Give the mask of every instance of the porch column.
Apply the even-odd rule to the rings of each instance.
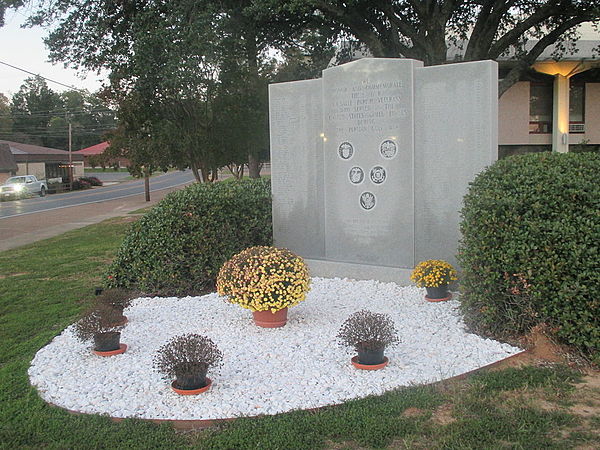
[[[569,87],[570,85],[568,76],[556,74],[554,80],[553,109],[553,124],[552,147],[552,152],[558,152],[565,153],[569,151]]]
[[[541,61],[534,64],[533,67],[536,71],[554,76],[553,113],[553,125],[552,148],[553,152],[569,152],[569,97],[570,77],[587,70],[592,67],[591,61],[570,61]]]

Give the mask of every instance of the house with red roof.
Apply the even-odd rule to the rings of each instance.
[[[76,154],[83,155],[85,167],[89,169],[97,167],[115,167],[124,168],[129,166],[131,162],[127,159],[122,157],[114,157],[106,155],[105,154],[106,149],[111,145],[106,141],[77,151]]]

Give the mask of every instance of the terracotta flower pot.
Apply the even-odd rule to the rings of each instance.
[[[111,351],[101,351],[93,350],[93,353],[99,356],[105,357],[112,356],[124,353],[127,349],[127,345],[125,344],[120,344],[118,349]]]
[[[430,302],[437,302],[444,301],[448,300],[452,298],[452,294],[448,292],[448,285],[447,284],[437,287],[426,287],[427,294],[425,297],[426,300]]]
[[[351,360],[352,364],[358,369],[365,370],[377,370],[382,369],[388,365],[389,361],[390,360],[386,357],[383,358],[383,362],[379,364],[360,364],[358,356],[354,356]]]
[[[193,389],[182,389],[178,387],[178,381],[176,380],[172,382],[171,387],[173,391],[181,395],[196,395],[205,392],[210,388],[212,384],[212,380],[205,376],[205,385],[199,388]]]
[[[288,308],[284,308],[274,313],[269,310],[265,311],[253,311],[253,317],[255,324],[261,327],[268,328],[272,328],[283,327],[287,322],[287,316]]]

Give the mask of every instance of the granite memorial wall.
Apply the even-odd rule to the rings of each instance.
[[[274,241],[276,246],[288,248],[306,258],[313,275],[407,282],[410,271],[418,261],[431,258],[444,259],[454,263],[459,234],[459,212],[468,184],[478,172],[495,160],[497,152],[497,64],[487,61],[426,67],[416,60],[367,58],[325,70],[321,79],[276,84],[270,85],[270,119]]]

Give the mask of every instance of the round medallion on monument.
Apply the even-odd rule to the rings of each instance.
[[[353,145],[351,143],[347,142],[343,142],[339,145],[338,149],[338,153],[339,157],[343,160],[349,160],[353,157],[354,151]]]
[[[392,159],[396,156],[397,152],[397,143],[392,140],[385,140],[381,143],[380,148],[380,153],[383,158],[388,159]]]
[[[365,177],[363,169],[357,166],[350,168],[349,175],[349,179],[351,183],[356,185],[360,184],[364,181],[364,177]]]
[[[371,169],[370,173],[370,177],[371,181],[375,184],[381,184],[386,180],[387,176],[386,170],[384,167],[380,166],[376,166]]]
[[[360,206],[365,210],[370,210],[374,208],[376,204],[376,198],[374,194],[370,192],[363,192],[360,197]]]

